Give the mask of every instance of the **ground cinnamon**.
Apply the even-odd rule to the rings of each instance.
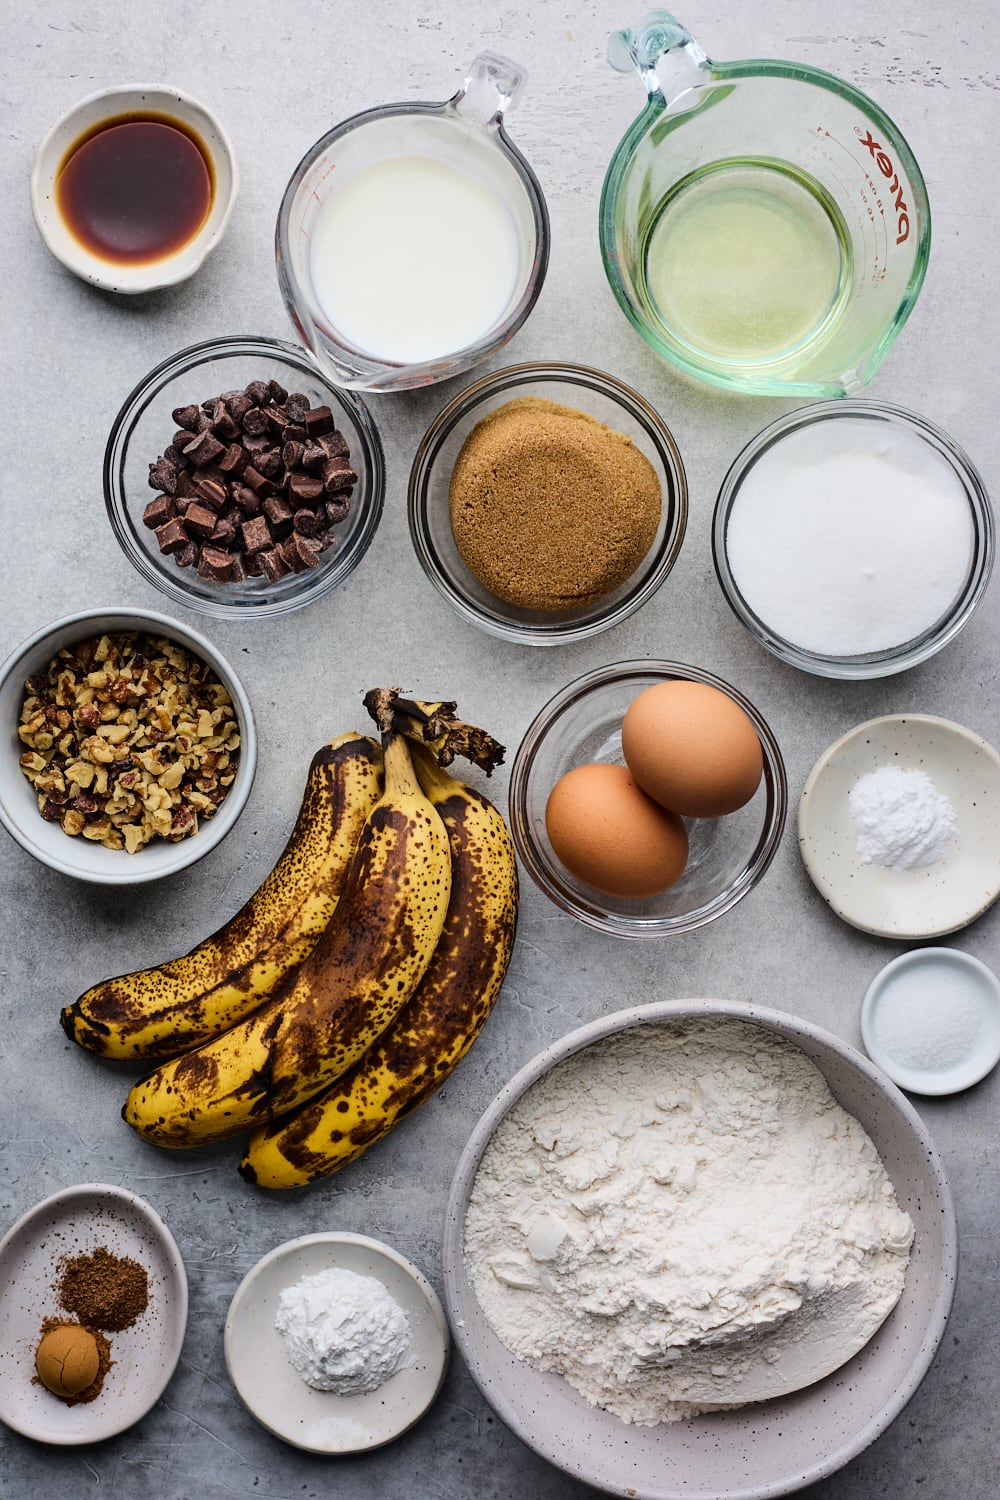
[[[104,1247],[99,1247],[91,1253],[76,1256],[63,1263],[58,1289],[59,1303],[86,1327],[92,1330],[119,1331],[131,1325],[145,1310],[148,1303],[148,1278],[145,1269],[132,1258],[114,1256]]]
[[[532,610],[555,611],[580,607],[612,594],[634,572],[654,541],[660,521],[662,499],[660,483],[652,464],[630,438],[577,409],[533,397],[520,397],[505,404],[477,424],[464,443],[454,466],[449,493],[450,520],[455,543],[466,566],[491,593],[511,604]]]

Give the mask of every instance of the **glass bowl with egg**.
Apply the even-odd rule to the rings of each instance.
[[[112,426],[105,451],[104,488],[108,517],[123,551],[142,576],[174,601],[217,618],[256,618],[289,613],[331,592],[353,572],[370,546],[382,516],[386,469],[378,429],[360,397],[332,386],[301,347],[261,336],[224,336],[187,347],[157,365],[127,397]],[[182,446],[187,436],[205,451],[188,458]],[[347,487],[326,470],[340,464]]]
[[[698,668],[667,660],[612,663],[572,681],[544,706],[527,731],[517,751],[510,779],[510,821],[516,849],[533,880],[559,908],[596,929],[621,937],[656,938],[694,931],[726,913],[759,883],[778,849],[787,811],[787,780],[780,749],[765,719],[749,700],[720,678]],[[666,740],[693,751],[672,790],[660,751]],[[665,734],[664,708],[676,717],[676,733]],[[672,809],[648,794],[651,787],[678,806]],[[705,756],[698,740],[716,747]]]
[[[688,505],[685,471],[675,440],[652,406],[625,384],[598,370],[562,362],[513,365],[478,381],[441,410],[422,439],[411,469],[408,501],[410,534],[417,557],[429,579],[462,619],[495,636],[521,644],[546,646],[587,639],[627,618],[651,598],[675,565],[684,538]]]
[[[902,408],[867,400],[821,402],[782,416],[759,433],[735,459],[721,487],[713,521],[713,554],[719,583],[731,609],[759,643],[779,659],[815,675],[839,679],[871,679],[895,674],[923,662],[952,641],[967,623],[988,588],[995,548],[993,511],[983,480],[967,455],[946,433],[925,418]]]

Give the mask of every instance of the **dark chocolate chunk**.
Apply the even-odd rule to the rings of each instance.
[[[227,395],[224,399],[231,416],[239,424],[246,412],[255,404],[251,398],[242,392],[236,392]]]
[[[260,555],[255,553],[247,553],[245,556],[245,567],[246,575],[250,577],[258,577],[263,575],[263,566]]]
[[[286,440],[281,451],[281,458],[287,470],[292,470],[300,465],[304,451],[304,446],[301,442],[294,440]]]
[[[314,440],[321,435],[335,431],[335,425],[332,412],[329,406],[321,405],[307,411],[305,415],[305,424],[308,435]]]
[[[257,435],[243,435],[242,444],[248,455],[254,457],[267,450],[272,446],[272,440],[269,433]]]
[[[149,466],[148,483],[151,489],[173,495],[176,491],[178,472],[176,467],[167,460],[161,457],[156,463]]]
[[[348,461],[340,457],[329,459],[322,470],[323,485],[327,495],[334,495],[341,491],[351,489],[357,482],[358,477],[356,472],[351,468]]]
[[[202,476],[195,480],[195,488],[200,499],[206,506],[216,512],[220,511],[228,498],[228,490],[226,484],[214,478]]]
[[[317,537],[325,528],[325,518],[321,519],[314,511],[307,509],[300,509],[295,512],[293,519],[293,529],[302,535],[310,537]]]
[[[321,549],[321,545],[314,539],[294,531],[292,537],[282,545],[292,547],[300,565],[305,568],[313,568],[319,565]]]
[[[262,509],[269,520],[275,525],[291,521],[294,513],[292,509],[282,497],[277,495],[271,495],[262,500]]]
[[[174,518],[156,530],[156,534],[159,547],[161,552],[168,554],[179,551],[189,540],[185,519]]]
[[[193,498],[197,492],[194,487],[194,483],[190,475],[187,471],[181,471],[177,476],[177,480],[175,496],[177,500]]]
[[[206,429],[188,445],[184,452],[185,458],[195,466],[200,468],[207,464],[215,462],[225,450],[224,445],[217,440],[210,430]]]
[[[349,513],[350,507],[350,500],[346,493],[341,493],[335,498],[327,499],[324,508],[328,520],[331,525],[336,525],[343,521]]]
[[[228,476],[238,477],[243,473],[248,460],[244,449],[240,444],[234,442],[227,447],[225,452],[218,461],[220,470]]]
[[[184,518],[184,523],[188,531],[195,535],[208,538],[212,534],[217,523],[216,514],[210,509],[196,501],[187,507]]]
[[[277,441],[281,441],[285,429],[291,424],[286,409],[281,406],[267,407],[266,415],[271,433]]]
[[[245,580],[247,573],[243,557],[239,553],[231,554],[231,562],[228,582],[241,582]]]
[[[176,509],[173,499],[169,495],[161,494],[148,503],[143,512],[143,522],[146,527],[155,530],[174,518]]]
[[[249,409],[242,418],[241,427],[248,436],[259,436],[269,432],[269,424],[267,415],[258,405]]]
[[[307,434],[304,427],[295,423],[291,423],[285,428],[284,435],[285,442],[294,441],[304,445],[307,441]]]
[[[322,496],[324,487],[322,481],[305,473],[293,473],[290,478],[289,485],[289,494],[292,501],[300,504],[315,502]]]
[[[261,507],[261,499],[253,490],[244,485],[234,487],[233,497],[238,507],[244,514],[251,515],[257,514]]]
[[[263,475],[253,465],[248,465],[244,472],[243,477],[244,484],[252,489],[263,499],[269,496],[278,495],[277,487],[272,480]]]
[[[288,395],[284,404],[292,423],[303,423],[310,408],[309,399],[304,394],[295,392]]]
[[[229,579],[231,572],[233,559],[229,553],[213,546],[205,545],[201,550],[197,568],[199,576],[215,581],[223,582]]]
[[[277,448],[267,450],[256,457],[254,467],[266,477],[276,481],[283,478],[284,472],[280,454]]]
[[[259,380],[248,383],[245,389],[245,394],[251,401],[253,405],[258,407],[262,406],[266,403],[268,395],[267,383]]]
[[[215,418],[213,422],[213,431],[217,437],[228,443],[239,437],[240,427],[223,403],[219,401],[217,408]]]
[[[272,546],[272,535],[266,518],[262,515],[257,515],[243,522],[240,528],[245,551],[250,554],[258,553]]]
[[[195,542],[189,541],[173,554],[174,561],[178,566],[185,567],[191,566],[198,560],[199,548]]]
[[[230,518],[219,518],[208,540],[212,543],[224,548],[228,548],[235,538],[236,532],[236,523]]]
[[[288,397],[288,393],[275,379],[269,379],[267,386],[267,396],[270,401],[279,405],[284,404]]]
[[[317,441],[329,457],[349,457],[349,446],[345,437],[340,431],[335,430],[331,433],[322,435]]]
[[[178,427],[189,432],[194,432],[197,428],[200,412],[200,408],[196,405],[192,404],[172,410],[171,417]]]
[[[275,582],[291,570],[277,548],[271,548],[258,554],[264,576],[271,582]]]
[[[302,455],[301,464],[303,468],[312,472],[316,471],[329,460],[323,448],[311,441],[307,441]]]

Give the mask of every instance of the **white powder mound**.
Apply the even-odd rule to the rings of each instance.
[[[958,831],[958,820],[952,804],[923,771],[886,764],[858,778],[848,794],[849,810],[857,831],[857,851],[862,863],[878,865],[900,871],[929,867],[942,859]]]
[[[379,1280],[344,1269],[330,1268],[303,1278],[280,1293],[275,1325],[284,1338],[289,1360],[303,1380],[313,1388],[346,1396],[374,1391],[401,1368],[411,1345],[407,1316]]]
[[[798,1048],[757,1025],[715,1019],[634,1028],[573,1055],[525,1093],[497,1129],[484,1155],[471,1195],[464,1243],[479,1304],[506,1347],[535,1366],[563,1374],[590,1402],[631,1423],[654,1424],[788,1392],[833,1370],[864,1346],[892,1309],[902,1290],[913,1230],[867,1133],[836,1103],[819,1071]]]

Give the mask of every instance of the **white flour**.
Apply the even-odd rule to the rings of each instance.
[[[941,859],[958,830],[957,816],[949,799],[936,788],[928,776],[918,769],[907,769],[886,763],[855,781],[848,795],[849,810],[857,831],[857,851],[862,863],[878,865],[902,871],[930,866]]]
[[[331,1268],[303,1278],[280,1293],[275,1325],[284,1338],[289,1360],[307,1385],[344,1396],[374,1391],[402,1367],[411,1344],[407,1317],[379,1280],[343,1269]]]
[[[574,1055],[526,1092],[494,1133],[474,1183],[466,1224],[467,1261],[480,1304],[505,1346],[539,1368],[560,1372],[591,1402],[630,1422],[651,1424],[785,1392],[833,1369],[866,1344],[900,1296],[913,1232],[866,1132],[833,1099],[823,1077],[799,1049],[763,1028],[725,1019],[636,1027]]]

